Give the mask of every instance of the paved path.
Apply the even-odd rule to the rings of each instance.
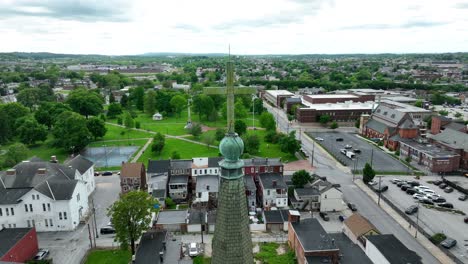
[[[153,141],[153,138],[150,138],[135,156],[132,160],[131,162],[137,162],[140,157],[148,147]]]

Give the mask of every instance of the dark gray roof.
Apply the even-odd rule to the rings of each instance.
[[[286,103],[302,103],[302,99],[299,97],[288,97],[290,98],[286,98]]]
[[[381,253],[388,261],[389,263],[396,264],[418,264],[423,263],[420,256],[416,253],[408,248],[399,240],[392,234],[387,234],[383,235],[376,235],[366,236],[367,240],[371,242]]]
[[[94,163],[84,157],[80,155],[78,155],[71,160],[66,163],[67,166],[71,166],[76,169],[82,174],[89,170],[94,164]]]
[[[279,158],[253,158],[249,159],[244,159],[244,162],[245,166],[253,166],[251,165],[260,166],[279,166],[283,165]]]
[[[353,243],[347,236],[342,233],[331,233],[330,236],[334,240],[340,251],[340,264],[371,264],[373,263],[368,257],[365,253],[358,245]]]
[[[16,204],[20,198],[31,190],[32,188],[9,189],[5,189],[1,183],[0,184],[0,204],[5,204],[3,205],[10,204]]]
[[[139,246],[136,252],[135,259],[135,264],[145,264],[149,263],[156,264],[160,263],[159,251],[163,251],[163,243],[166,239],[166,231],[157,231],[151,230],[142,235]]]
[[[409,129],[416,128],[416,127],[413,121],[409,119],[405,119],[400,125],[399,127],[403,129]]]
[[[167,173],[169,169],[170,165],[170,160],[150,160],[149,159],[147,172],[150,173]]]
[[[219,167],[219,164],[218,163],[224,158],[220,157],[209,157],[208,160],[208,167]]]
[[[0,231],[0,258],[1,258],[14,246],[33,228],[5,228],[1,230]]]
[[[376,120],[372,119],[370,119],[366,124],[365,126],[369,128],[382,134],[384,134],[385,130],[387,127],[387,125]]]
[[[186,175],[172,175],[174,176],[170,176],[169,183],[169,184],[182,183],[180,184],[184,183],[187,184],[188,182],[188,176]]]
[[[376,109],[373,114],[373,118],[376,118],[385,122],[387,122],[390,124],[396,125],[400,123],[401,119],[405,116],[405,112],[399,110],[393,106],[389,104],[381,102],[379,105]]]
[[[316,188],[296,188],[295,191],[296,192],[298,196],[302,197],[305,196],[309,196],[320,195],[320,193],[318,189]]]
[[[450,122],[450,123],[444,126],[443,127],[447,129],[457,130],[460,131],[462,129],[466,128],[466,125],[464,123],[454,122]]]
[[[70,181],[62,180],[53,180],[49,181],[45,181],[35,187],[34,189],[52,199],[59,200],[70,200],[72,197],[77,181],[75,180]]]
[[[208,224],[215,224],[216,220],[216,215],[217,211],[215,210],[211,210],[207,212],[207,220]]]
[[[308,219],[301,219],[300,222],[295,222],[291,224],[293,228],[305,251],[333,250],[338,250],[338,247],[332,243],[332,238],[323,228],[319,222],[316,218],[310,218]]]
[[[181,224],[186,223],[186,219],[188,211],[189,210],[165,210],[163,211],[159,211],[157,219],[157,224]]]
[[[245,175],[244,178],[244,183],[247,190],[255,190],[256,188],[256,186],[251,175]]]
[[[449,157],[460,156],[454,151],[448,150],[438,147],[434,145],[427,145],[419,143],[413,140],[407,139],[402,139],[399,143],[404,144],[411,146],[411,148],[417,149],[419,151],[425,153],[425,154],[435,158],[445,158]],[[461,144],[463,147],[463,142]]]
[[[170,168],[173,169],[191,169],[192,161],[193,160],[171,160],[170,163]]]
[[[332,260],[331,256],[306,256],[307,263],[315,264],[316,263],[332,263]]]
[[[431,136],[432,139],[450,147],[450,148],[457,149],[463,149],[468,152],[468,134],[458,131],[450,129],[445,129],[445,130],[438,134]]]
[[[288,214],[289,210],[271,210],[269,211],[264,211],[265,220],[265,224],[283,224],[283,223],[288,221]]]
[[[262,185],[265,189],[287,189],[287,186],[283,178],[280,174],[274,173],[268,174],[261,174],[259,177],[259,179]],[[274,182],[276,182],[276,186],[274,186]]]
[[[205,222],[205,214],[206,212],[198,210],[193,210],[193,209],[189,211],[188,219],[188,223],[186,224],[200,224]]]
[[[201,175],[196,177],[196,192],[205,192],[205,191],[218,193],[219,187],[219,176],[217,175]]]
[[[162,198],[166,197],[166,190],[164,189],[153,189],[152,192],[152,196],[156,198]]]

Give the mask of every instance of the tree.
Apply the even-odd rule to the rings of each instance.
[[[328,115],[320,115],[319,120],[319,122],[323,125],[324,125],[331,121],[331,117]]]
[[[259,122],[260,120],[260,125],[267,130],[276,130],[276,123],[274,118],[272,114],[266,111],[265,111],[260,115]]]
[[[177,151],[173,151],[171,155],[171,159],[180,159],[180,155]]]
[[[249,153],[250,154],[257,154],[259,150],[260,145],[260,141],[259,137],[255,134],[246,134],[243,138],[245,148],[245,152]]]
[[[156,111],[156,93],[153,91],[151,90],[147,92],[144,99],[144,109],[147,115],[148,114],[149,116],[153,116]]]
[[[201,124],[193,124],[191,128],[188,129],[190,134],[191,134],[196,138],[198,138],[202,133],[202,129],[200,125]]]
[[[364,168],[363,171],[363,180],[366,184],[367,183],[373,180],[376,174],[372,167],[369,163],[366,163]]]
[[[221,128],[217,128],[215,133],[215,137],[217,141],[221,141],[224,137],[226,133],[225,129]]]
[[[285,136],[280,139],[279,138],[279,143],[281,151],[294,155],[300,148],[300,143],[296,140],[295,135],[295,131],[291,131],[288,136]]]
[[[235,120],[234,127],[235,132],[240,136],[241,136],[246,133],[247,129],[247,126],[245,122],[241,120]]]
[[[262,114],[265,108],[263,107],[263,103],[262,99],[258,98],[257,98],[255,99],[254,100],[254,106],[255,114],[260,115]]]
[[[47,127],[38,123],[36,119],[31,116],[27,116],[29,117],[24,117],[17,121],[19,124],[17,130],[16,128],[16,133],[22,143],[29,145],[33,144],[37,141],[45,141],[47,138]]]
[[[138,110],[143,111],[144,109],[144,102],[145,92],[143,87],[138,87],[130,90],[130,97],[133,102]]]
[[[305,184],[309,183],[312,179],[310,173],[304,170],[300,170],[295,172],[294,172],[291,179],[293,184],[295,188],[303,188]]]
[[[45,125],[50,129],[55,122],[58,116],[62,113],[66,111],[72,111],[72,109],[67,105],[62,103],[52,102],[43,102],[39,107],[34,113],[34,116],[39,123]]]
[[[110,91],[109,98],[109,103],[111,104],[116,102],[114,94],[111,92]]]
[[[180,117],[181,115],[182,110],[186,107],[187,103],[187,100],[181,95],[174,95],[170,101],[170,104],[174,112]]]
[[[89,115],[98,115],[103,109],[103,101],[101,97],[96,93],[88,90],[82,89],[76,89],[71,91],[66,100],[66,103],[70,105],[73,110],[74,111],[83,115],[84,115],[87,119]]]
[[[456,112],[454,116],[454,117],[459,118],[463,116],[460,112]]]
[[[10,119],[4,111],[3,112],[1,106],[0,109],[0,144],[7,142],[13,135],[12,121],[11,123],[10,120]]]
[[[208,148],[215,142],[215,135],[210,133],[205,133],[202,137],[202,142],[206,144]]]
[[[247,117],[248,113],[248,112],[243,103],[241,99],[239,97],[236,102],[234,106],[234,114],[236,118],[243,118]]]
[[[57,117],[57,120],[54,124],[52,132],[55,138],[54,141],[55,145],[63,148],[74,153],[79,151],[86,147],[91,140],[92,136],[88,129],[86,125],[86,119],[82,116],[78,114],[73,112],[68,111],[64,112]]]
[[[120,101],[121,106],[124,108],[128,107],[128,96],[125,94],[123,94]]]
[[[338,123],[335,121],[333,121],[330,126],[331,129],[335,129],[338,128]]]
[[[111,103],[108,108],[107,115],[108,118],[111,119],[112,119],[121,114],[122,114],[122,106],[120,104],[116,103]]]
[[[165,136],[159,132],[157,132],[153,139],[153,143],[151,147],[152,152],[154,152],[158,155],[160,155],[165,145]]]
[[[443,116],[447,116],[449,112],[445,110],[441,110],[440,109],[439,114]]]
[[[128,111],[124,113],[123,122],[125,127],[128,129],[134,128],[134,120],[129,112]]]
[[[94,138],[95,140],[102,137],[106,134],[107,130],[107,129],[103,120],[97,117],[91,117],[93,118],[89,118],[86,122],[86,125],[89,131]]]
[[[28,155],[28,148],[23,144],[19,143],[15,143],[9,147],[6,154],[5,155],[5,159],[4,164],[6,167],[10,167],[14,166],[20,162],[27,159]]]
[[[423,101],[422,100],[418,100],[413,104],[417,107],[418,107],[422,108],[423,106]]]
[[[146,192],[140,191],[130,191],[119,198],[108,210],[107,215],[112,219],[112,223],[116,231],[116,236],[115,238],[120,244],[123,249],[127,249],[130,244],[132,255],[135,255],[135,241],[138,240],[143,232],[147,231],[148,227],[151,223],[152,219],[152,213],[158,211],[155,207],[159,202]]]
[[[31,109],[35,106],[39,105],[39,102],[40,104],[42,98],[44,98],[43,94],[39,88],[27,88],[29,89],[24,89],[19,92],[17,96],[17,101],[27,107]]]

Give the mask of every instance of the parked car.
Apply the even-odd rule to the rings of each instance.
[[[376,181],[372,180],[367,183],[370,185],[376,185],[379,183]]]
[[[394,184],[396,184],[402,181],[402,180],[394,178],[395,179],[393,179],[390,181]]]
[[[100,176],[100,173],[98,172],[94,172],[94,176]]]
[[[434,205],[434,202],[431,200],[427,198],[424,198],[420,200],[420,202],[426,204],[430,205]]]
[[[338,218],[342,223],[346,218],[345,216],[341,215],[339,215]]]
[[[375,191],[378,192],[384,192],[388,190],[388,186],[386,185],[376,185],[372,186]]]
[[[414,187],[415,186],[420,186],[420,183],[417,181],[412,181],[408,182],[408,184]]]
[[[417,205],[412,205],[406,209],[405,212],[406,214],[410,215],[417,212],[418,210],[418,209]]]
[[[405,184],[407,184],[407,182],[405,181],[399,181],[401,182],[397,182],[397,186],[400,187]]]
[[[314,138],[318,141],[323,141],[324,139],[320,137],[319,137]]]
[[[449,193],[453,192],[454,189],[450,187],[446,187],[444,190],[445,193]]]
[[[111,226],[104,226],[106,227],[102,227],[100,230],[100,234],[114,234],[116,232],[114,228]]]
[[[427,197],[421,194],[417,193],[418,194],[414,194],[413,197],[414,199],[421,200]]]
[[[453,209],[454,207],[452,203],[444,202],[439,204],[437,204],[441,207]]]
[[[347,150],[346,149],[340,149],[340,153],[344,154],[345,156],[347,152]]]
[[[197,243],[190,243],[189,248],[189,256],[192,257],[198,256],[199,252],[197,245]]]
[[[447,184],[445,183],[441,183],[439,186],[440,189],[443,189],[447,187]]]
[[[416,193],[416,190],[413,188],[408,188],[406,191],[406,193],[412,195]]]
[[[336,141],[341,141],[339,142],[343,141],[343,138],[336,138]]]
[[[448,237],[439,244],[445,248],[449,249],[453,247],[457,244],[457,241],[454,239]]]
[[[346,144],[344,148],[346,149],[350,149],[353,147],[351,145],[347,144]]]
[[[359,149],[355,149],[357,148],[353,149],[353,152],[359,154],[361,153],[361,150]]]
[[[458,200],[463,201],[467,200],[468,196],[464,194],[462,194],[459,198],[458,196]]]
[[[49,250],[47,249],[39,249],[38,253],[35,255],[34,260],[44,260],[49,254]]]
[[[411,188],[411,186],[407,184],[405,184],[400,187],[402,191],[406,191],[407,189]]]
[[[102,176],[109,176],[113,175],[113,173],[109,171],[105,171],[107,172],[104,172],[103,171]]]
[[[319,214],[321,218],[325,221],[329,221],[329,217],[327,213],[323,212],[320,212]]]
[[[465,223],[468,223],[468,217],[465,217],[464,220]]]
[[[353,211],[357,211],[357,209],[356,205],[352,203],[348,203],[347,205],[349,209],[351,209]]]
[[[417,189],[426,190],[431,190],[431,188],[427,186],[426,186],[421,185],[416,187]]]
[[[434,202],[437,203],[445,203],[446,201],[446,199],[442,197],[439,197],[431,200]]]
[[[433,191],[431,190],[423,190],[418,192],[425,195],[429,195],[427,196],[431,195],[433,195],[437,194]]]
[[[440,180],[437,180],[432,183],[435,185],[441,185],[439,184],[444,183]]]

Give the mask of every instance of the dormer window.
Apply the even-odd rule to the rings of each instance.
[[[393,114],[392,113],[391,118],[395,118],[395,114]]]
[[[384,112],[383,115],[387,115],[388,112]]]

